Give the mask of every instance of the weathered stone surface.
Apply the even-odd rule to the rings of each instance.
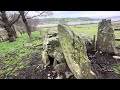
[[[111,22],[111,20],[109,20],[103,19],[102,22],[99,23],[98,32],[96,46],[97,50],[100,51],[108,53],[112,53],[115,54],[116,53],[115,46],[115,37],[113,28]]]
[[[0,28],[0,41],[3,42],[1,41],[5,41],[9,38],[8,37],[6,30]]]
[[[63,76],[62,75],[58,75],[55,79],[63,79]]]
[[[47,52],[49,58],[50,57],[54,59],[53,66],[56,66],[58,62],[61,63],[65,61],[64,56],[61,49],[58,37],[58,31],[53,29],[49,29],[46,33],[44,37],[45,41],[44,39],[43,46],[43,50]]]
[[[21,35],[19,31],[16,31],[17,37],[20,37]]]
[[[46,66],[50,64],[49,57],[48,58],[48,53],[46,51],[42,51],[42,60],[45,65]]]
[[[80,35],[82,39],[84,39],[87,51],[90,51],[94,49],[93,46],[94,48],[94,44],[91,37],[87,35]]]
[[[81,36],[75,33],[69,28],[65,25],[58,25],[58,32],[60,44],[62,48],[62,50],[66,60],[68,66],[74,75],[77,79],[93,79],[95,76],[93,72],[91,70],[91,65],[90,60],[89,60],[86,52],[86,48],[84,40],[80,37]]]
[[[0,29],[0,42],[5,41],[9,40],[8,39],[8,36],[7,31],[1,28]],[[20,32],[16,30],[16,34],[18,38],[19,37],[21,36]]]
[[[67,78],[68,78],[73,75],[71,72],[66,71],[65,73],[66,77]]]
[[[58,64],[54,67],[55,71],[56,72],[60,73],[64,71],[65,71],[66,67],[66,63],[62,63]]]
[[[48,54],[52,57],[53,57],[53,54],[55,50],[55,48],[59,46],[59,43],[57,35],[57,30],[56,32],[53,30],[48,30],[45,35],[44,39],[45,39],[43,43],[43,50],[47,50]]]

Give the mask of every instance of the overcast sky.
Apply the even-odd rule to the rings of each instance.
[[[49,17],[54,18],[59,18],[72,17],[86,17],[99,18],[105,18],[115,16],[120,16],[120,11],[52,11],[53,13],[53,15]],[[30,11],[29,14],[31,16],[36,15],[36,14],[34,11]]]

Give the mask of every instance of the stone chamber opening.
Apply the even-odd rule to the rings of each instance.
[[[53,58],[49,56],[50,64],[50,66],[53,65],[54,61],[54,58]]]
[[[54,64],[54,58],[49,56],[50,64],[49,63],[50,66]],[[56,64],[60,64],[60,62],[56,61]]]

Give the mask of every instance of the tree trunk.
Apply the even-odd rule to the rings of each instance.
[[[12,25],[13,33],[14,37],[17,38],[18,38],[14,25]]]
[[[19,11],[19,12],[22,17],[22,19],[25,25],[27,32],[29,36],[29,38],[32,38],[31,32],[31,28],[28,23],[25,17],[24,12],[25,11]]]
[[[14,32],[11,27],[7,26],[8,27],[5,27],[8,34],[9,40],[9,42],[12,42],[16,40],[16,39],[13,34]]]
[[[15,33],[11,26],[9,21],[6,15],[6,11],[1,11],[1,16],[2,20],[4,23],[4,27],[8,34],[9,39],[8,37],[10,43],[11,42],[12,42],[16,40],[15,36],[14,38],[14,33]]]

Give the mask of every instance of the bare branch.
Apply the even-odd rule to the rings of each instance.
[[[16,19],[11,21],[10,24],[11,25],[12,25],[19,20],[20,16],[20,13]]]
[[[36,15],[32,17],[26,18],[27,19],[31,19],[35,17],[42,16],[43,12],[44,13],[46,12],[44,11],[42,12],[38,15]]]
[[[25,17],[27,15],[29,11],[28,10],[25,14]]]

